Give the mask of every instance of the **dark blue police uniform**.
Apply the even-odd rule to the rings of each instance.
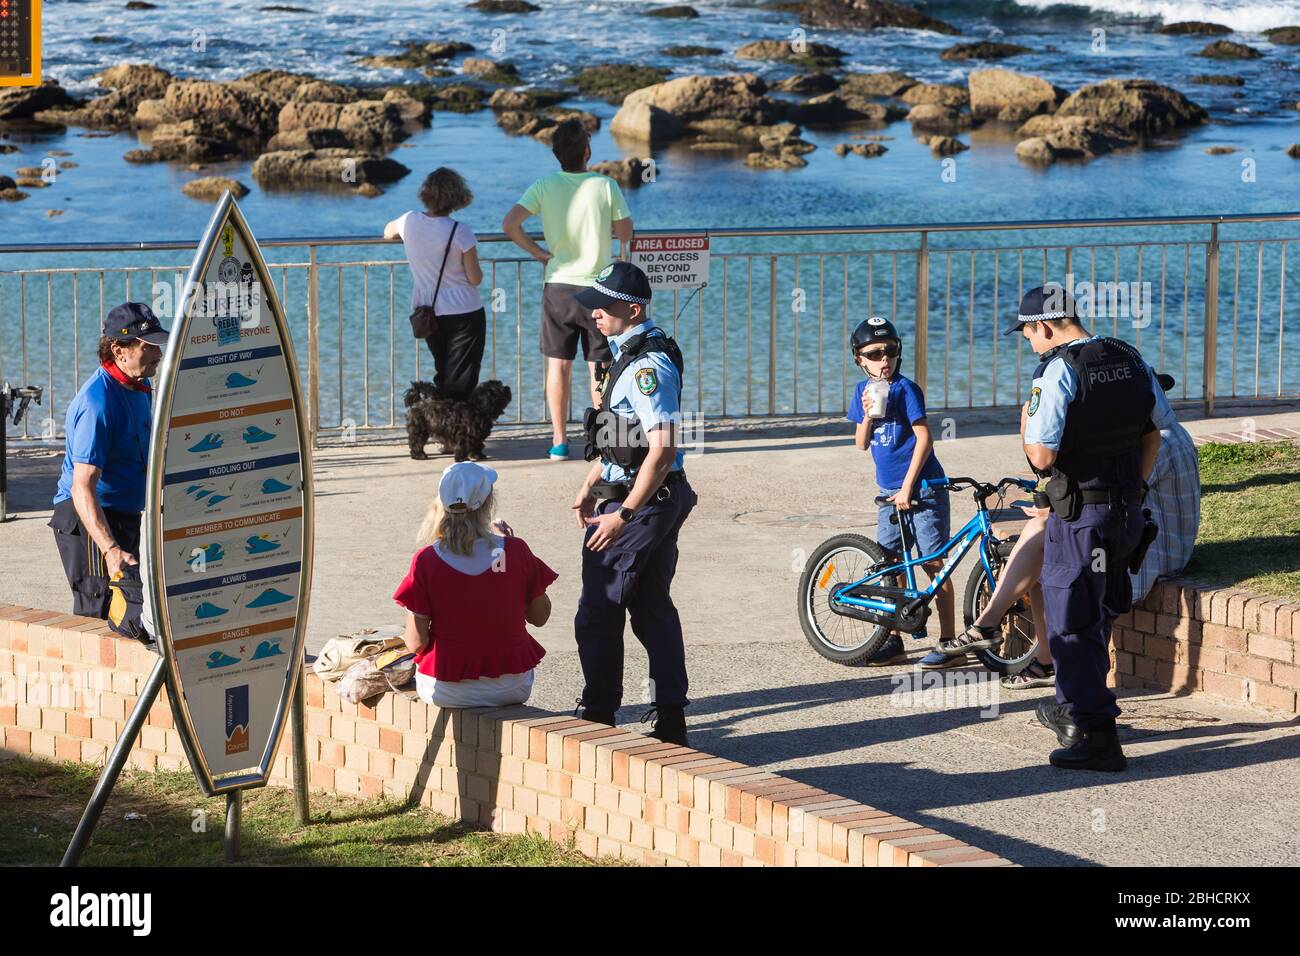
[[[1119,755],[1098,769],[1121,769],[1123,760],[1114,731],[1119,708],[1106,680],[1110,665],[1108,646],[1113,620],[1131,606],[1131,582],[1126,570],[1127,559],[1139,544],[1145,523],[1141,509],[1143,477],[1140,471],[1140,437],[1153,428],[1150,419],[1154,398],[1145,364],[1131,345],[1089,335],[1049,352],[1034,374],[1023,441],[1057,451],[1048,496],[1057,498],[1046,528],[1041,583],[1049,644],[1055,668],[1058,709],[1039,713],[1065,747],[1074,747],[1094,732],[1107,741]],[[1027,294],[1012,332],[1024,322],[1073,316],[1068,305],[1057,314],[1045,313],[1041,288]],[[1058,767],[1079,765],[1057,750],[1051,759]],[[1094,742],[1090,755],[1101,746]]]
[[[585,546],[596,529],[587,527],[582,554],[582,589],[575,621],[575,634],[585,680],[581,701],[587,717],[599,715],[610,724],[623,698],[623,636],[626,617],[649,658],[651,702],[661,715],[686,707],[688,686],[682,627],[669,590],[678,564],[678,532],[698,500],[683,471],[683,451],[679,448],[663,485],[635,511],[619,536],[599,553]],[[605,379],[601,412],[618,418],[616,431],[631,429],[630,444],[641,443],[636,459],[645,459],[644,434],[665,423],[680,424],[681,373],[680,354],[663,331],[647,321],[609,339],[615,359]],[[621,464],[615,459],[627,456],[611,451],[595,423],[595,409],[588,412],[589,458],[602,457],[601,482],[593,491],[602,499],[595,512],[598,516],[619,510],[638,473],[639,464]],[[614,264],[577,298],[590,307],[604,297],[647,303],[650,287],[640,271],[625,263]]]

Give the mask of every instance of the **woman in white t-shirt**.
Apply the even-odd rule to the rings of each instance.
[[[437,316],[437,331],[425,339],[436,365],[433,384],[451,399],[465,400],[478,383],[485,342],[486,318],[478,290],[483,277],[476,250],[476,236],[467,225],[451,219],[450,214],[471,204],[473,195],[465,180],[451,168],[439,167],[427,176],[418,193],[425,210],[412,210],[385,225],[385,239],[402,238],[413,279],[412,311],[421,306],[433,306]]]

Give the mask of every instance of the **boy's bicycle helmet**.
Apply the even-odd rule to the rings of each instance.
[[[850,337],[850,350],[855,355],[863,347],[876,341],[884,339],[891,339],[899,344],[901,353],[902,341],[892,322],[882,317],[874,316],[865,320],[858,325]]]

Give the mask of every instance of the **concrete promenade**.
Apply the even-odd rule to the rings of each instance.
[[[1294,864],[1300,861],[1300,840],[1294,829],[1295,794],[1300,790],[1300,741],[1297,724],[1208,697],[1126,692],[1121,721],[1131,768],[1124,775],[1068,774],[1045,765],[1055,739],[1034,721],[1033,706],[1051,691],[1000,692],[994,716],[971,707],[902,707],[893,690],[911,668],[849,669],[824,661],[805,643],[795,614],[795,586],[807,552],[839,529],[874,534],[870,456],[854,450],[849,424],[828,418],[762,422],[709,422],[704,453],[686,463],[701,502],[681,534],[682,555],[674,591],[687,636],[693,705],[688,712],[694,746],[895,812],[1023,864]],[[368,443],[324,448],[315,457],[317,537],[309,648],[362,627],[397,623],[402,618],[390,598],[415,549],[414,535],[448,458],[410,461],[403,444]],[[499,513],[561,577],[552,588],[553,620],[535,633],[548,650],[531,704],[555,710],[571,709],[582,684],[571,628],[578,593],[580,532],[569,508],[587,463],[542,461],[547,439],[539,433],[504,430],[489,446],[499,478]],[[25,450],[11,457],[9,509],[18,519],[0,527],[0,600],[64,611],[71,601],[46,523],[60,455],[52,451]],[[1026,471],[1009,413],[956,412],[931,415],[934,427],[951,417],[950,435],[937,449],[948,474],[990,479]],[[1300,412],[1290,409],[1185,421],[1193,435],[1238,430],[1247,414],[1257,428],[1300,427]],[[628,630],[625,724],[644,713],[645,656]],[[974,511],[968,494],[954,495],[954,529]],[[959,595],[971,564],[955,574]],[[914,660],[929,648],[909,641]]]

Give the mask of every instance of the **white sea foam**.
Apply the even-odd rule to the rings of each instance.
[[[1161,18],[1165,24],[1183,21],[1202,21],[1221,24],[1239,32],[1258,32],[1280,26],[1300,25],[1300,3],[1295,0],[1074,0],[1067,5],[1084,7],[1107,13],[1131,16]],[[1058,0],[1015,0],[1020,6],[1039,10],[1064,5]]]

